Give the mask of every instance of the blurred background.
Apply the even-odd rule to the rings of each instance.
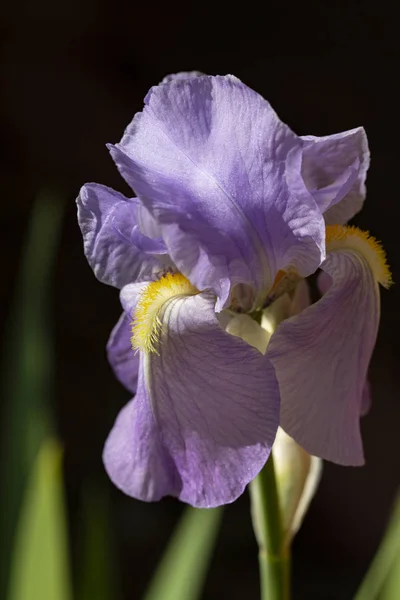
[[[278,113],[298,134],[324,135],[364,125],[369,138],[372,157],[365,208],[354,222],[384,242],[396,282],[400,281],[400,252],[398,243],[399,103],[398,79],[399,59],[398,22],[385,2],[328,3],[284,8],[281,15],[275,5],[242,5],[216,9],[216,5],[177,3],[113,3],[108,0],[76,0],[56,5],[48,0],[5,5],[1,27],[1,194],[1,324],[4,331],[15,306],[15,289],[34,199],[45,185],[52,201],[64,206],[49,303],[54,341],[52,352],[54,381],[51,402],[55,415],[54,429],[62,442],[68,523],[75,590],[82,589],[82,538],[89,514],[94,515],[99,506],[108,520],[106,549],[112,558],[100,558],[111,566],[114,590],[110,600],[140,600],[183,507],[171,498],[150,506],[126,497],[109,483],[100,460],[103,443],[116,415],[130,396],[114,378],[105,356],[105,343],[120,313],[118,291],[97,282],[84,258],[74,201],[82,184],[93,180],[130,195],[112,162],[104,144],[118,141],[149,89],[168,73],[194,69],[211,74],[233,73],[269,100]],[[381,328],[370,371],[373,407],[362,423],[367,465],[357,470],[326,464],[322,482],[293,548],[293,579],[296,599],[351,599],[376,550],[385,527],[399,481],[400,368],[399,288],[395,284],[390,291],[383,290]],[[246,494],[225,511],[203,598],[258,598],[257,550],[249,515],[249,498]],[[0,460],[6,464],[10,458],[3,452]]]

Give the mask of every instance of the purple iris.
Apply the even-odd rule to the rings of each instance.
[[[194,73],[171,76],[148,92],[143,111],[135,116],[119,144],[108,146],[115,163],[137,197],[129,198],[98,184],[85,184],[78,199],[79,221],[84,239],[85,254],[97,277],[103,282],[121,288],[122,316],[113,330],[107,348],[109,360],[119,380],[135,395],[120,413],[104,447],[104,464],[113,482],[128,495],[151,502],[169,494],[198,507],[210,507],[234,501],[265,464],[271,450],[279,424],[309,452],[343,464],[360,464],[363,459],[359,425],[368,364],[374,344],[379,316],[378,277],[371,243],[345,227],[333,228],[326,239],[326,223],[343,224],[361,208],[365,194],[364,183],[370,157],[363,128],[325,137],[297,136],[277,116],[268,102],[233,76],[215,77]],[[322,300],[308,307],[309,301],[276,328],[266,351],[231,333],[227,324],[236,317],[262,328],[248,316],[263,307],[280,271],[303,279],[320,268],[325,272]]]

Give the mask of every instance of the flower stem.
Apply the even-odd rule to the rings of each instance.
[[[273,456],[271,451],[269,459],[260,473],[250,484],[250,489],[253,525],[259,547],[259,559],[261,594],[261,600],[290,600],[290,566],[289,549],[286,545],[284,539],[278,493],[275,475]]]

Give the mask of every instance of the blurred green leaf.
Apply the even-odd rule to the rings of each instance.
[[[43,442],[26,489],[16,535],[12,564],[8,600],[72,600],[68,567],[68,550],[62,480],[61,457],[61,449],[58,443],[50,438]]]
[[[196,600],[200,597],[208,567],[212,554],[222,515],[222,508],[212,509],[195,509],[191,507],[187,507],[182,518],[175,531],[147,592],[144,600]]]
[[[51,274],[60,232],[63,204],[58,197],[48,191],[40,193],[34,206],[21,259],[21,266],[18,274],[4,340],[1,378],[3,386],[2,391],[4,410],[1,416],[1,456],[6,458],[1,461],[2,493],[0,497],[0,598],[4,598],[6,593],[12,544],[25,487],[41,444],[51,429],[49,405],[52,389],[54,366],[54,355],[49,328],[51,300]]]
[[[115,558],[113,540],[109,516],[109,501],[106,487],[87,482],[83,488],[82,511],[82,523],[80,539],[82,543],[78,577],[78,600],[115,600],[119,597],[115,567]]]
[[[400,596],[400,493],[398,493],[390,521],[383,539],[367,573],[354,599],[355,600],[399,600]]]
[[[397,556],[389,573],[386,581],[384,585],[380,600],[400,600],[400,550]]]

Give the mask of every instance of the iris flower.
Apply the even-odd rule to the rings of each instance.
[[[136,115],[117,145],[108,145],[112,158],[136,196],[131,198],[98,184],[83,185],[77,202],[86,256],[98,280],[121,289],[122,314],[107,343],[108,358],[118,378],[135,396],[120,412],[104,447],[104,463],[111,480],[126,494],[150,502],[169,494],[198,507],[212,507],[234,501],[267,462],[279,425],[309,453],[345,465],[362,465],[363,453],[359,422],[365,403],[367,369],[376,338],[379,318],[379,284],[388,285],[391,279],[381,246],[366,234],[343,224],[362,208],[369,157],[365,130],[359,128],[326,137],[298,136],[280,120],[267,101],[233,76],[202,76],[192,73],[169,77],[146,94],[144,110]],[[305,298],[300,309],[289,311],[273,333],[262,328],[263,310],[282,293],[296,294],[295,285],[321,268],[321,299],[312,305]]]

